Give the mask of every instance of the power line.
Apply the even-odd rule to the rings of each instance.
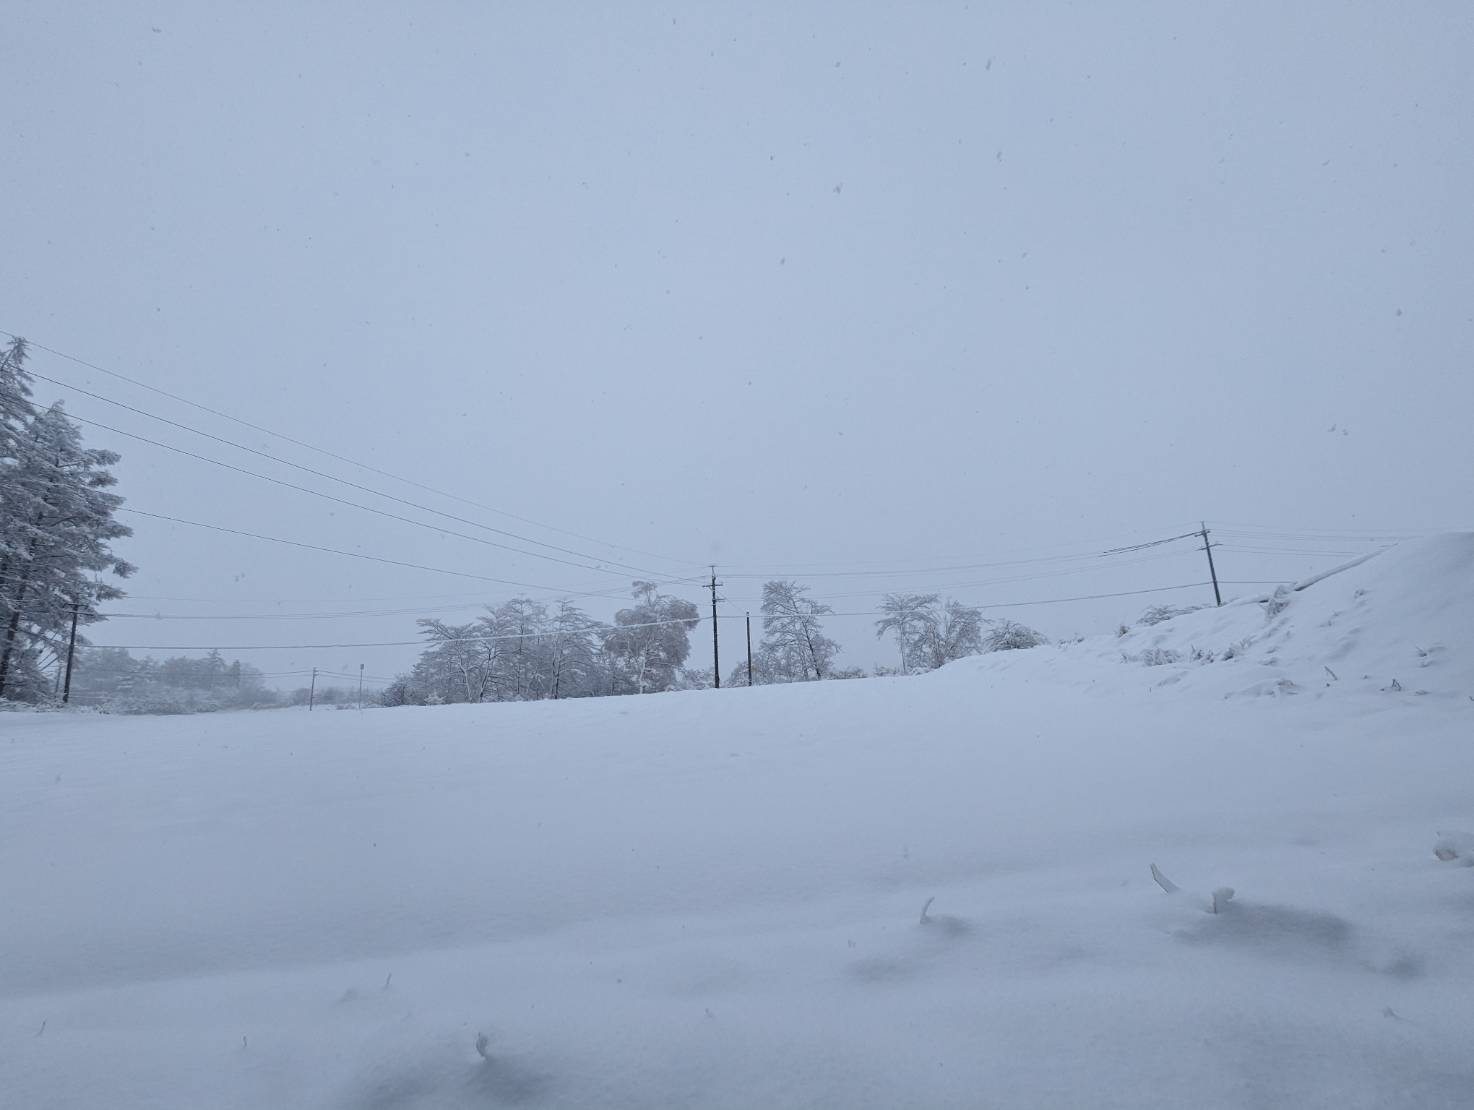
[[[290,650],[337,650],[415,646],[426,648],[444,644],[465,643],[487,643],[514,640],[537,639],[591,632],[609,635],[631,630],[680,624],[694,627],[701,619],[691,618],[627,624],[606,625],[596,624],[573,629],[559,629],[540,632],[479,635],[460,637],[440,637],[406,641],[323,644],[275,645],[91,645],[97,648],[138,651],[217,651]]]
[[[1306,527],[1282,527],[1266,525],[1217,522],[1213,525],[1213,531],[1257,533],[1261,535],[1289,536],[1296,539],[1319,538],[1330,540],[1350,540],[1354,539],[1381,540],[1408,539],[1456,529],[1381,529],[1377,528],[1359,529],[1329,529]]]
[[[1361,555],[1362,551],[1333,549],[1313,550],[1305,550],[1274,548],[1263,548],[1243,546],[1235,543],[1218,544],[1223,550],[1244,554],[1279,556],[1309,556],[1316,557],[1330,555]]]
[[[1212,583],[1205,581],[1178,585],[1062,598],[1038,599],[1027,601],[992,603],[981,603],[973,607],[983,610],[1026,607],[1133,596],[1204,587]],[[888,616],[892,614],[882,611],[862,611],[858,612],[838,612],[817,614],[822,617],[855,617]],[[743,615],[722,614],[719,619],[736,620],[744,619]]]
[[[67,418],[220,467],[224,469],[323,499],[338,504],[372,513],[383,517],[517,554],[587,570],[617,575],[621,572],[540,553],[527,551],[506,544],[416,520],[257,472],[89,419],[67,413]],[[643,574],[652,573],[641,568],[625,568]]]
[[[484,600],[457,605],[319,613],[199,614],[157,614],[134,612],[123,612],[98,614],[105,619],[134,619],[156,621],[230,621],[236,620],[261,621],[323,620],[368,617],[387,617],[456,611],[487,606]]]
[[[1036,573],[962,582],[935,584],[898,589],[888,587],[886,592],[893,593],[911,592],[918,593],[930,593],[984,587],[1110,571],[1133,567],[1167,558],[1182,558],[1190,552],[1160,552],[1156,554],[1113,563],[1103,566],[1097,564],[1063,568]],[[841,593],[828,593],[821,595],[806,595],[811,600],[822,601],[874,596],[874,589]],[[762,598],[731,598],[733,602],[760,604]],[[804,575],[796,575],[801,580]]]
[[[193,597],[166,595],[143,595],[130,592],[126,595],[129,601],[162,601],[186,603],[244,605],[253,604],[273,605],[288,604],[359,604],[380,601],[393,601],[422,600],[427,602],[460,599],[469,604],[475,604],[484,599],[484,595],[463,593],[434,595],[405,594],[357,598],[243,598],[213,597]]]
[[[457,612],[475,609],[490,609],[490,604],[484,601],[445,606],[413,607],[409,608],[310,613],[198,614],[124,612],[99,614],[104,619],[132,619],[155,622],[174,621],[247,621],[266,622],[328,620],[367,618],[383,618]]]
[[[549,543],[440,510],[351,481],[236,442],[81,388],[34,371],[27,371],[33,377],[201,437],[300,471],[428,513],[537,546],[597,562],[601,561],[646,575],[657,576],[657,572],[615,560],[601,560],[599,556]],[[225,466],[238,472],[270,481],[277,480],[163,443],[68,413],[68,418],[217,465]],[[519,552],[536,557],[543,557],[534,552]],[[300,490],[304,488],[283,483]]]
[[[697,561],[678,559],[666,555],[614,544],[514,514],[405,477],[315,445],[200,403],[35,341],[27,340],[28,347],[53,355],[179,403],[332,459],[427,492],[527,524],[617,550],[624,550],[680,565],[700,565]],[[0,328],[0,334],[14,339],[21,338],[12,332]]]
[[[795,575],[802,578],[852,577],[892,577],[1030,565],[1042,563],[1076,560],[1090,560],[1135,552],[1195,537],[1196,531],[1136,544],[1090,552],[1036,557],[1032,558],[931,567],[884,570],[861,570],[811,571]],[[755,579],[771,577],[768,572],[723,572],[733,578]]]
[[[306,613],[201,614],[174,614],[135,612],[118,612],[97,614],[104,619],[133,619],[153,621],[177,620],[182,621],[220,621],[236,620],[259,621],[324,620],[365,617],[388,617],[459,611],[476,608],[490,608],[484,598],[477,601],[451,605],[351,611]],[[614,595],[601,594],[592,596],[625,600]],[[656,583],[655,585],[684,585],[684,582],[672,583]],[[573,597],[590,596],[573,594],[564,596]]]
[[[1102,553],[1102,549],[1109,551],[1117,549],[1106,545],[1094,545],[1090,551],[1078,554],[1035,554],[1037,548],[1016,548],[986,552],[943,556],[933,553],[929,559],[977,566],[977,561],[1017,556],[1017,561],[1029,562],[1080,557],[1093,557]],[[733,565],[742,567],[753,573],[777,576],[788,574],[801,578],[814,569],[829,569],[835,559],[800,563],[750,563],[733,560]],[[894,559],[846,559],[849,565],[864,568],[894,566],[902,572],[917,570],[896,563]],[[1182,524],[1174,524],[1158,529],[1136,529],[1137,533],[1165,531]],[[1199,525],[1193,524],[1193,532],[1184,532],[1184,536],[1194,535]],[[1145,545],[1152,545],[1164,541],[1152,540]],[[1137,546],[1129,543],[1126,548]]]
[[[499,584],[546,591],[555,595],[560,592],[555,587],[506,579],[398,560],[312,544],[155,513],[124,506],[116,511],[227,534],[373,562]],[[587,595],[619,598],[618,595]]]

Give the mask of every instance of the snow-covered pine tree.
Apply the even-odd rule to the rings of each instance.
[[[23,346],[17,355],[15,344],[6,353],[5,389],[6,456],[0,459],[0,636],[0,697],[34,696],[35,675],[29,673],[41,646],[62,640],[75,610],[81,625],[99,620],[98,603],[123,596],[121,590],[97,577],[104,572],[125,578],[135,568],[112,553],[110,543],[132,532],[113,517],[123,498],[109,491],[116,481],[108,469],[120,459],[115,452],[84,448],[78,428],[67,419],[61,404],[34,411],[16,383],[24,389]]]
[[[24,365],[28,352],[26,340],[16,337],[0,351],[0,460],[13,459],[16,455],[16,444],[21,431],[30,415],[31,378]]]

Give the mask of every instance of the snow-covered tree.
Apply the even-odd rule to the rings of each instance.
[[[1033,629],[1013,621],[1005,620],[990,621],[988,627],[982,638],[983,650],[987,652],[1026,649],[1044,645],[1049,641],[1044,635]]]
[[[116,482],[109,469],[120,457],[114,452],[83,448],[80,432],[57,404],[22,418],[6,435],[11,454],[0,459],[0,637],[0,698],[16,694],[15,684],[42,644],[62,638],[74,613],[82,625],[99,620],[98,603],[123,596],[121,590],[97,577],[104,572],[125,578],[134,568],[111,551],[111,542],[132,532],[113,518],[123,499],[109,490]],[[7,417],[16,397],[6,395]],[[14,344],[5,358],[15,363]],[[4,378],[13,383],[14,368]]]
[[[659,593],[653,582],[635,581],[631,590],[637,604],[616,613],[615,624],[605,635],[604,654],[611,668],[611,693],[642,693],[669,690],[675,683],[677,670],[685,663],[690,651],[689,633],[699,623],[699,613],[694,603]]]
[[[607,687],[606,675],[601,664],[601,644],[607,627],[592,619],[581,609],[566,601],[561,601],[549,620],[544,654],[548,696],[554,699],[587,696],[602,692],[601,686]]]
[[[948,599],[927,626],[921,645],[920,662],[929,669],[936,669],[949,662],[982,652],[985,621],[979,608],[965,605],[953,599]]]
[[[485,619],[458,625],[446,623],[436,619],[424,618],[417,622],[428,645],[411,672],[410,683],[425,699],[436,697],[441,702],[465,702],[478,703],[488,698],[496,676],[500,644],[487,630]]]
[[[516,597],[496,608],[489,616],[480,620],[489,635],[495,637],[497,666],[495,676],[498,700],[533,700],[547,695],[548,688],[546,660],[548,623],[546,606],[527,597]]]
[[[838,654],[840,645],[823,634],[821,618],[833,612],[832,607],[811,600],[803,596],[809,589],[792,581],[774,580],[763,584],[763,637],[759,651],[765,669],[773,681],[785,682],[819,680],[829,677],[834,659]]]
[[[916,594],[894,593],[885,595],[880,604],[880,609],[884,616],[875,623],[877,639],[890,632],[896,636],[901,662],[900,674],[909,674],[913,666],[919,665],[926,641],[934,636],[938,615],[936,610],[939,600],[938,594]]]
[[[12,460],[18,457],[18,448],[24,429],[32,414],[31,397],[31,378],[24,366],[28,351],[26,341],[18,336],[0,350],[0,460]]]
[[[889,594],[881,602],[882,619],[876,622],[876,637],[891,633],[896,636],[901,652],[903,674],[916,670],[932,670],[954,660],[982,652],[984,620],[981,610],[949,598],[944,604],[936,594]]]

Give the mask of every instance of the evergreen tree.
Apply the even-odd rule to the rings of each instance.
[[[79,429],[67,419],[61,405],[16,416],[15,404],[25,403],[22,357],[13,343],[5,357],[5,415],[8,456],[0,460],[0,643],[0,697],[30,695],[35,676],[27,674],[28,664],[45,644],[65,637],[74,613],[82,625],[99,620],[98,603],[123,596],[120,589],[96,577],[105,571],[125,578],[135,568],[112,553],[110,542],[132,533],[112,517],[124,499],[109,491],[116,481],[108,469],[120,459],[115,452],[83,448]]]
[[[0,460],[14,459],[17,455],[17,447],[21,432],[30,415],[31,378],[23,366],[27,355],[27,345],[24,339],[16,337],[0,353]]]

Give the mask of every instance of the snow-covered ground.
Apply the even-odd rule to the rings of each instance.
[[[1454,836],[1435,857],[1438,833],[1474,829],[1474,535],[1455,535],[1398,548],[1269,604],[1250,601],[1091,641],[968,660],[925,677],[560,703],[153,719],[11,714],[0,717],[0,1101],[13,1108],[810,1107],[1468,1107],[1474,1104],[1474,878]],[[1151,863],[1183,889],[1170,895],[1152,880]]]

